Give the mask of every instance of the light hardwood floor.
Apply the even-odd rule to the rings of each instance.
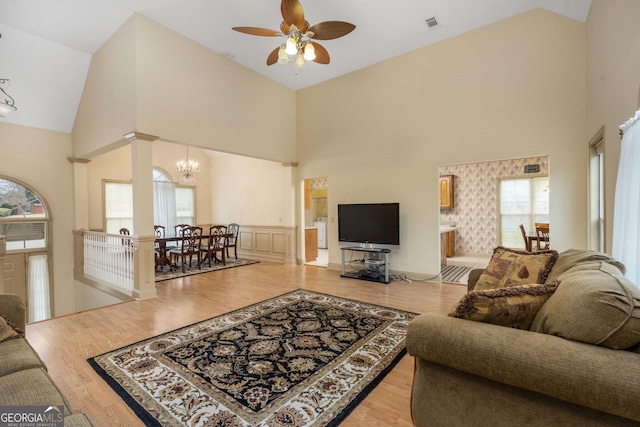
[[[313,266],[285,266],[273,263],[263,262],[258,264],[191,276],[186,278],[157,283],[158,298],[128,302],[65,316],[28,325],[26,329],[27,338],[47,365],[50,375],[68,399],[75,411],[86,413],[96,427],[144,426],[139,419],[86,362],[87,358],[236,309],[300,288],[420,313],[431,312],[445,314],[464,295],[466,287],[461,285],[417,282],[393,282],[387,285],[339,277],[339,271]],[[343,421],[342,426],[412,426],[409,405],[413,371],[413,358],[407,355],[351,414]]]

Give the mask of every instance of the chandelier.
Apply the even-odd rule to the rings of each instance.
[[[195,182],[195,174],[199,172],[199,166],[198,162],[194,160],[189,158],[189,148],[187,145],[187,154],[185,159],[178,161],[176,166],[177,170],[181,175],[182,182]]]
[[[10,113],[16,110],[14,99],[1,87],[10,82],[10,79],[0,78],[0,117],[4,117]]]
[[[279,47],[278,54],[278,63],[282,64],[286,64],[290,62],[289,56],[295,56],[295,64],[296,68],[302,68],[305,64],[305,60],[312,61],[316,59],[314,44],[295,25],[291,25],[288,34],[288,38],[286,42]]]

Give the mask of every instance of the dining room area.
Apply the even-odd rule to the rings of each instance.
[[[155,280],[157,282],[180,277],[247,265],[255,264],[260,261],[255,260],[239,258],[237,249],[240,227],[236,222],[225,225],[213,225],[206,229],[202,227],[185,224],[176,224],[172,231],[167,232],[166,227],[154,224],[155,242],[154,252]]]
[[[465,268],[485,268],[495,248],[499,246],[528,252],[550,249],[549,227],[550,161],[548,155],[474,163],[445,165],[439,168],[439,184],[441,188],[440,223],[441,241],[441,276],[448,281],[464,283],[466,279]],[[442,183],[446,177],[446,204],[442,199]]]
[[[121,299],[154,294],[154,282],[211,271],[253,264],[264,260],[292,265],[296,263],[296,239],[295,224],[290,224],[286,215],[288,198],[281,184],[292,177],[292,167],[278,162],[219,152],[158,140],[147,144],[147,150],[141,154],[135,151],[139,148],[132,143],[95,156],[88,162],[77,162],[74,166],[76,175],[87,185],[77,196],[86,198],[86,212],[81,213],[75,246],[77,280],[90,286],[78,286],[80,296],[88,307],[102,306],[108,298],[92,289],[97,287],[104,292],[102,284],[117,281],[122,277],[126,284],[116,286],[116,296]],[[110,254],[117,254],[118,267],[104,267],[107,246]],[[178,166],[183,162],[198,165],[187,178]],[[147,291],[135,289],[133,282],[143,282]],[[82,270],[95,269],[90,277]],[[145,164],[143,169],[139,167],[140,157]],[[93,260],[86,259],[86,254],[93,254]]]

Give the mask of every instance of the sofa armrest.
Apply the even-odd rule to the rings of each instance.
[[[638,421],[640,421],[640,413],[637,409],[637,397],[640,392],[640,354],[622,350],[615,350],[583,343],[574,342],[554,336],[433,314],[424,314],[413,319],[408,330],[406,342],[408,354],[464,372],[499,382]]]
[[[4,317],[12,326],[24,331],[26,320],[26,311],[24,303],[18,295],[14,294],[0,294],[0,315]]]

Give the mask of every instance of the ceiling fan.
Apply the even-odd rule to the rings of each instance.
[[[329,64],[330,56],[326,49],[314,40],[332,40],[346,35],[355,29],[355,25],[340,21],[326,21],[310,26],[305,19],[303,10],[299,0],[282,0],[281,9],[283,20],[280,26],[280,31],[253,27],[233,27],[232,29],[239,32],[252,35],[269,37],[282,36],[288,37],[287,41],[272,51],[268,56],[266,62],[268,66],[277,62],[282,64],[290,62],[289,55],[295,55],[295,65],[299,68],[305,65],[305,60],[311,60],[320,64]]]

